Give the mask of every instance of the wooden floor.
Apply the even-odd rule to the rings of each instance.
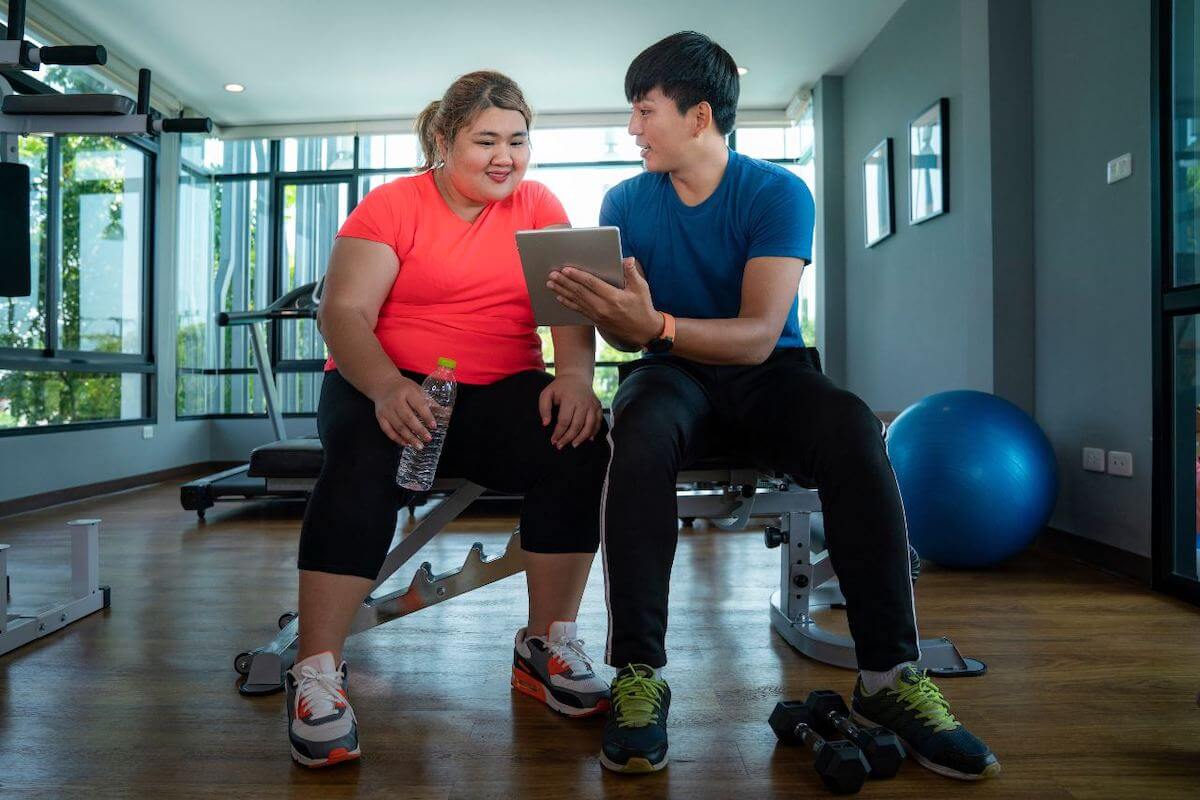
[[[195,797],[564,798],[753,798],[825,796],[804,752],[778,747],[765,721],[774,703],[817,688],[852,689],[852,674],[797,657],[770,628],[766,603],[778,571],[778,553],[762,547],[760,534],[702,531],[683,535],[674,571],[670,627],[671,767],[658,775],[636,778],[607,774],[597,760],[601,721],[567,721],[508,688],[511,640],[524,617],[524,577],[515,577],[361,635],[346,648],[365,757],[360,763],[317,772],[295,767],[289,758],[282,696],[246,699],[236,693],[233,654],[266,641],[280,612],[295,607],[296,507],[222,506],[203,524],[179,508],[177,486],[166,484],[0,520],[0,542],[10,543],[15,605],[37,605],[67,587],[67,519],[102,517],[101,581],[112,586],[112,608],[0,659],[0,795],[8,797]],[[919,618],[925,635],[952,635],[963,651],[990,664],[986,677],[941,681],[954,709],[998,753],[1005,773],[996,781],[963,785],[909,764],[892,781],[867,784],[863,798],[1122,797],[1143,800],[1200,795],[1200,614],[1196,609],[1085,567],[1028,555],[994,572],[956,573],[929,568],[918,584]],[[435,572],[457,565],[475,539],[496,550],[514,520],[479,516],[465,521],[430,544]],[[592,572],[579,621],[591,653],[601,653],[606,622],[600,567]]]

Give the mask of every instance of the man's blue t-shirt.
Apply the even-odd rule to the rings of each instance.
[[[603,199],[599,224],[620,228],[624,256],[634,256],[644,270],[656,308],[678,317],[702,319],[735,318],[740,311],[743,276],[748,259],[765,256],[799,258],[810,263],[815,215],[814,199],[804,181],[780,166],[730,152],[725,172],[713,195],[693,208],[682,203],[667,174],[644,172],[613,187]],[[776,347],[803,347],[796,298]]]

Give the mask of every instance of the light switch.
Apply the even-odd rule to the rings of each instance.
[[[1132,158],[1131,153],[1126,153],[1108,162],[1107,167],[1107,183],[1111,184],[1130,177],[1132,172]]]

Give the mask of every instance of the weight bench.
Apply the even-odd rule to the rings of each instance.
[[[824,630],[813,618],[814,613],[843,603],[820,533],[811,516],[821,511],[817,492],[782,476],[718,459],[708,459],[681,472],[677,481],[680,518],[708,518],[723,530],[742,530],[754,520],[770,519],[765,535],[767,547],[781,547],[780,589],[771,596],[770,617],[775,630],[798,651],[821,662],[845,668],[856,668],[852,639]],[[350,633],[361,632],[513,575],[523,569],[519,528],[514,530],[503,553],[488,558],[479,542],[472,545],[463,566],[436,574],[428,561],[419,565],[406,589],[383,593],[378,590],[426,544],[485,492],[483,486],[461,479],[439,479],[428,495],[443,498],[418,525],[389,551],[373,587],[354,619]],[[278,618],[279,633],[265,646],[236,655],[235,670],[244,677],[238,689],[244,695],[264,695],[283,689],[283,674],[294,661],[299,618],[289,611]],[[962,657],[949,638],[921,640],[921,666],[941,676],[982,674],[986,667],[979,661]]]

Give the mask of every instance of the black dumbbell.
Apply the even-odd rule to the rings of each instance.
[[[815,720],[818,731],[827,736],[843,736],[860,748],[869,763],[871,777],[876,779],[891,778],[899,771],[906,756],[906,752],[899,738],[894,732],[882,727],[864,729],[850,720],[849,711],[842,697],[834,691],[824,690],[810,692],[805,704]]]
[[[854,794],[861,789],[870,768],[860,749],[851,742],[842,740],[828,741],[817,732],[817,722],[804,703],[796,701],[784,701],[777,703],[769,719],[769,724],[780,741],[789,744],[803,744],[809,746],[815,757],[814,767],[826,787],[836,794]]]

